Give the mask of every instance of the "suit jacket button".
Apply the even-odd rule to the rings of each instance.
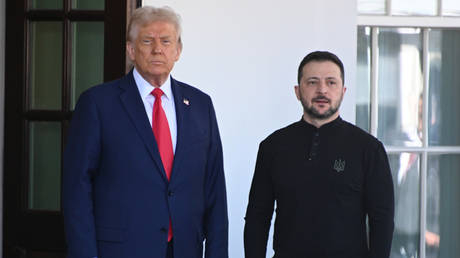
[[[165,233],[169,231],[165,228],[163,227],[159,230],[163,233]]]
[[[171,197],[173,196],[173,192],[172,191],[168,191],[168,196]]]

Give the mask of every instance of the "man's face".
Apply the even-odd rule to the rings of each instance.
[[[137,37],[128,41],[127,46],[128,55],[138,71],[143,77],[148,82],[155,86],[159,86],[164,83],[177,60],[179,59],[181,51],[181,47],[178,41],[178,37],[176,29],[173,24],[163,21],[157,21],[146,25],[139,27]]]
[[[301,102],[304,109],[304,114],[308,120],[318,120],[331,121],[337,117],[339,113],[338,111],[346,89],[343,85],[340,69],[336,64],[330,61],[311,61],[302,68],[303,74],[299,85],[295,87],[295,92],[297,97]]]

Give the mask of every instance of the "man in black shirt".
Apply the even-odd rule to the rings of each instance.
[[[316,51],[306,56],[300,64],[298,72],[298,84],[295,88],[295,92],[305,111],[301,120],[275,132],[262,141],[260,145],[245,218],[244,243],[246,258],[265,258],[268,234],[276,201],[276,216],[273,243],[276,258],[389,258],[394,224],[394,193],[391,173],[386,153],[381,142],[357,127],[341,119],[338,110],[345,92],[343,63],[333,53]],[[369,232],[365,229],[368,218]]]

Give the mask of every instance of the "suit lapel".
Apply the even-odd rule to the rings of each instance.
[[[187,95],[183,90],[183,87],[180,86],[176,80],[171,77],[171,85],[174,97],[176,113],[177,127],[177,138],[176,149],[174,157],[173,167],[171,177],[171,181],[174,182],[173,179],[178,177],[178,174],[181,169],[179,169],[180,161],[182,157],[182,153],[184,149],[186,142],[186,136],[187,124],[183,121],[187,118],[189,110],[189,105],[190,105]]]
[[[158,171],[163,180],[167,182],[164,169],[162,164],[157,145],[152,129],[146,114],[144,105],[139,92],[135,83],[132,70],[127,76],[123,77],[120,86],[124,90],[120,95],[120,99],[129,116],[137,131],[141,137],[150,155],[154,161],[158,168],[157,172]]]

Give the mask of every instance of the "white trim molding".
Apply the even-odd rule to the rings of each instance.
[[[434,16],[392,16],[362,15],[357,16],[357,26],[368,26],[391,27],[410,27],[433,28],[460,28],[460,17]]]

